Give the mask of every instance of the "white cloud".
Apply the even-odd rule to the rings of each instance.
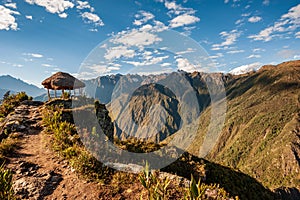
[[[42,66],[47,67],[52,67],[52,65],[48,64],[42,64]]]
[[[300,32],[298,32],[295,34],[296,38],[300,39]]]
[[[168,56],[164,56],[160,57],[154,57],[148,60],[142,61],[144,62],[130,61],[125,61],[125,63],[133,65],[137,67],[140,66],[148,66],[157,64],[170,57]]]
[[[224,31],[220,33],[221,39],[222,37],[225,41],[219,44],[213,44],[212,47],[213,47],[212,50],[217,50],[226,49],[226,47],[230,46],[236,43],[237,40],[240,36],[241,34],[242,33],[236,30],[233,30],[229,32]]]
[[[173,17],[172,18],[170,21],[169,27],[171,28],[175,28],[184,26],[188,25],[193,24],[200,21],[200,18],[196,16],[195,17],[196,10],[195,10],[192,8],[188,8],[184,7],[180,4],[177,4],[176,1],[171,1],[167,0],[163,1],[164,0],[158,2],[164,3],[164,6],[169,10],[168,13],[167,13],[169,17]],[[188,35],[191,33],[191,29],[185,29],[184,35]]]
[[[177,55],[181,55],[195,52],[196,50],[192,48],[188,48],[184,51],[176,52]]]
[[[282,15],[280,19],[276,21],[273,25],[264,29],[257,34],[248,36],[248,38],[252,39],[256,41],[266,41],[264,42],[270,41],[275,37],[279,37],[283,34],[287,32],[288,33],[290,33],[294,31],[299,28],[300,28],[300,3],[296,6],[291,8],[286,14]]]
[[[190,36],[192,32],[192,30],[196,28],[196,26],[189,27],[185,26],[186,27],[183,27],[184,32],[181,32],[182,35],[186,36]]]
[[[153,29],[153,26],[149,24],[147,24],[145,25],[138,30],[142,31],[149,31]]]
[[[12,15],[20,15],[20,13],[16,11],[10,10],[10,9],[5,7],[1,5],[0,6],[0,30],[16,30],[18,29],[18,25],[14,16]]]
[[[163,63],[162,62],[161,67],[168,67],[172,65],[171,63]]]
[[[244,17],[248,17],[252,14],[250,13],[244,13],[240,16]]]
[[[139,11],[139,13],[134,16],[139,19],[135,19],[135,22],[134,20],[133,24],[139,26],[147,22],[155,17],[152,13],[144,11]]]
[[[282,50],[278,52],[277,51],[277,56],[284,59],[292,59],[295,55],[297,52],[297,51],[289,49],[284,49]]]
[[[195,12],[195,10],[191,8],[187,8],[183,7],[179,4],[176,4],[176,1],[168,2],[170,1],[165,1],[165,7],[169,10],[169,14],[173,14],[177,15],[184,14],[194,14]]]
[[[261,66],[262,64],[258,62],[255,62],[255,63],[244,65],[241,66],[234,69],[229,72],[231,74],[235,75],[244,74],[249,72],[258,70]]]
[[[77,0],[77,4],[76,8],[77,8],[79,13],[83,20],[87,23],[92,23],[96,26],[104,26],[104,24],[101,18],[95,13],[95,9],[90,5],[88,1],[79,1]],[[94,29],[89,29],[89,31],[96,32],[98,32],[98,29],[92,28]],[[88,10],[84,12],[82,10]]]
[[[179,70],[182,70],[188,72],[200,71],[201,68],[200,64],[199,66],[196,66],[189,62],[189,60],[185,58],[178,58],[176,59],[177,65]]]
[[[165,7],[170,10],[172,9],[173,10],[177,10],[181,9],[181,6],[177,5],[176,2],[165,2]]]
[[[110,71],[106,65],[94,65],[89,67],[94,73],[101,74],[109,73],[111,70]]]
[[[76,8],[80,10],[84,9],[88,9],[92,12],[94,12],[94,8],[90,6],[89,2],[87,1],[77,1],[78,6],[77,4]]]
[[[296,60],[300,59],[300,55],[295,55],[293,58]]]
[[[117,67],[120,68],[122,66],[120,64],[116,63],[109,63],[109,65],[117,68]]]
[[[255,35],[250,35],[248,38],[252,39],[256,41],[263,41],[268,42],[266,41],[271,41],[273,36],[270,35],[274,32],[273,27],[268,27],[270,28],[267,28],[261,31],[259,34]]]
[[[19,68],[24,66],[21,64],[14,64],[11,66],[16,67],[18,67]]]
[[[120,70],[120,67],[110,66],[107,68],[109,71],[110,72],[111,71],[115,71]]]
[[[216,51],[222,50],[222,48],[220,47],[212,47],[211,50]]]
[[[270,0],[264,0],[263,3],[263,5],[267,5],[266,6],[270,4]]]
[[[256,58],[261,58],[261,55],[253,54],[249,56],[248,55],[247,59]]]
[[[101,18],[96,14],[88,12],[85,12],[81,14],[81,16],[83,19],[87,19],[88,24],[89,23],[93,23],[98,26],[104,26],[104,24]]]
[[[241,6],[240,1],[242,0],[232,0],[232,2],[231,7],[235,8],[236,7],[240,7]],[[229,0],[224,0],[224,3],[227,4],[231,1]]]
[[[86,66],[85,66],[87,70],[83,72],[80,72],[77,76],[78,78],[83,79],[88,79],[98,77],[99,75],[108,74],[113,71],[121,70],[120,69],[120,67],[111,66],[107,65],[97,64],[92,64],[94,65]]]
[[[118,47],[113,47],[109,49],[107,49],[107,51],[104,57],[106,58],[104,59],[110,60],[117,59],[122,57],[131,58],[135,56],[135,51],[133,50],[131,50],[124,46],[116,46]]]
[[[200,17],[199,19],[198,17],[187,14],[183,14],[183,15],[178,16],[171,20],[170,22],[170,26],[171,28],[175,28],[183,26],[192,24],[200,21]]]
[[[27,18],[25,19],[32,20],[33,18],[33,17],[29,15],[24,16]]]
[[[62,18],[67,18],[68,14],[64,13],[61,13],[57,15]]]
[[[0,61],[1,64],[10,65],[14,67],[19,67],[19,68],[24,66],[22,64],[12,63],[4,61]]]
[[[5,6],[10,8],[17,9],[16,3],[8,3],[4,4]]]
[[[245,50],[234,50],[226,52],[228,54],[236,54],[245,52]]]
[[[262,18],[258,16],[253,16],[249,18],[248,21],[248,22],[252,23],[256,23],[262,20]]]
[[[25,63],[26,62],[30,62],[35,61],[31,58],[24,58]]]
[[[59,15],[64,13],[64,11],[70,8],[73,8],[74,6],[74,5],[71,1],[65,0],[24,0],[28,3],[32,5],[35,4],[39,6],[44,7],[46,10],[47,11],[54,14],[58,14]],[[66,15],[62,15],[63,17]]]
[[[216,55],[208,57],[211,59],[215,59],[220,58],[225,56],[221,53],[217,53]]]
[[[235,22],[236,25],[240,24],[245,20],[242,19],[240,19]]]
[[[31,56],[35,58],[42,58],[43,56],[44,55],[32,53]]]
[[[155,20],[154,19],[154,24],[153,31],[156,32],[161,32],[168,29],[168,27],[163,23],[159,21]]]
[[[23,55],[33,58],[42,58],[45,57],[41,54],[35,53],[24,53],[21,55]],[[26,60],[29,61],[33,61],[31,58],[30,60]]]
[[[92,28],[88,30],[91,32],[98,32],[98,29],[96,28]]]
[[[116,37],[110,41],[116,44],[120,44],[128,46],[136,46],[142,48],[145,46],[150,45],[156,43],[154,42],[162,41],[162,39],[160,38],[155,34],[145,31],[141,31],[136,29],[134,29],[127,31],[123,31],[117,34]]]

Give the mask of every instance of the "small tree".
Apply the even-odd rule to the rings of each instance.
[[[3,96],[3,101],[7,100],[10,95],[10,91],[7,91]]]

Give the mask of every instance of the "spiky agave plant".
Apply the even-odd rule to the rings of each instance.
[[[153,173],[151,173],[150,166],[148,162],[147,160],[142,175],[139,176],[139,179],[144,188],[147,190],[148,194],[148,199],[151,200],[160,200],[167,199],[168,185],[169,187],[170,181],[167,177],[163,179],[158,178],[158,176]],[[143,197],[141,194],[141,199],[143,199]]]

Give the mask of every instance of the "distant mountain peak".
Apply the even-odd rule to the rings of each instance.
[[[23,91],[27,93],[30,97],[31,96],[35,97],[44,93],[45,93],[45,90],[36,86],[32,84],[27,83],[24,81],[18,78],[16,78],[10,75],[4,75],[0,76],[0,89],[3,89],[0,91],[10,91],[19,92]],[[1,95],[0,98],[2,97]]]
[[[229,72],[230,74],[235,75],[245,74],[250,72],[254,72],[258,70],[261,66],[261,63],[257,62],[255,63],[250,64],[246,65],[243,65],[239,67],[235,68]]]

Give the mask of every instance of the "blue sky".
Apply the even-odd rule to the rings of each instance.
[[[300,59],[300,2],[296,0],[253,0],[249,1],[237,0],[145,0],[141,1],[117,0],[90,0],[86,1],[68,0],[0,0],[0,75],[8,74],[39,86],[41,81],[57,71],[63,71],[71,73],[81,78],[89,78],[93,76],[114,73],[129,73],[135,72],[152,73],[167,72],[178,69],[189,71],[211,69],[224,72],[246,70],[250,68],[256,68],[264,64],[274,64],[289,60]]]

